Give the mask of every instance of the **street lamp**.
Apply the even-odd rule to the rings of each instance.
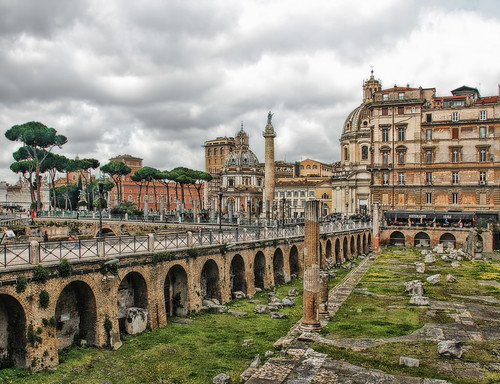
[[[218,193],[219,203],[219,232],[222,232],[222,201],[223,193],[221,189]]]
[[[98,206],[99,212],[99,227],[98,238],[101,239],[102,237],[102,208],[103,190],[104,186],[102,182],[103,181],[98,181],[97,186],[98,184],[98,190],[99,202]]]

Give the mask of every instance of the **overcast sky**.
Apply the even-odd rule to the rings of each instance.
[[[293,161],[310,158],[329,163],[340,159],[339,140],[345,118],[362,100],[361,83],[370,76],[371,67],[384,88],[400,85],[435,87],[439,96],[448,95],[452,89],[464,85],[477,87],[483,95],[498,95],[500,79],[500,1],[452,0],[448,1],[396,0],[335,1],[257,0],[234,1],[212,0],[143,0],[139,1],[95,0],[0,0],[0,121],[3,133],[12,126],[30,121],[39,121],[68,137],[68,144],[54,152],[70,157],[92,157],[104,164],[113,156],[127,154],[144,158],[143,164],[165,170],[180,166],[204,170],[203,142],[221,136],[235,136],[242,122],[250,138],[250,146],[260,161],[264,161],[264,142],[262,136],[269,109],[274,113],[273,122],[277,135],[275,142],[275,160]],[[8,167],[19,144],[8,141],[2,133],[0,137],[0,180],[13,182],[18,178]]]

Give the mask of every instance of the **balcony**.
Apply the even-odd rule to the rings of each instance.
[[[375,163],[367,166],[367,169],[370,170],[374,171],[377,170],[389,170],[393,169],[392,163]]]

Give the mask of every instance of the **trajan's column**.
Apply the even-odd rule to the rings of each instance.
[[[274,160],[274,139],[276,136],[273,126],[271,122],[273,114],[269,111],[268,116],[267,124],[263,133],[263,137],[265,138],[265,172],[264,187],[263,204],[264,202],[263,210],[266,219],[270,219],[270,214],[275,193],[275,183]]]

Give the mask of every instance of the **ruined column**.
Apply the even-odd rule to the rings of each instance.
[[[380,226],[379,211],[379,207],[378,203],[374,203],[376,204],[373,204],[372,215],[372,248],[374,253],[378,253],[379,251],[380,239]]]
[[[329,278],[329,274],[326,272],[320,272],[320,282],[319,305],[319,317],[324,320],[329,320],[328,302],[328,298],[329,292],[328,288]]]
[[[304,258],[304,281],[303,304],[303,319],[301,325],[302,330],[308,332],[320,331],[321,327],[319,316],[320,272],[319,257],[319,243],[320,239],[319,234],[320,223],[319,218],[319,200],[306,201],[305,212]]]
[[[275,191],[275,183],[274,160],[274,139],[276,135],[271,121],[273,113],[269,112],[268,119],[263,136],[265,139],[265,175],[263,197],[263,212],[266,219],[270,219]]]

